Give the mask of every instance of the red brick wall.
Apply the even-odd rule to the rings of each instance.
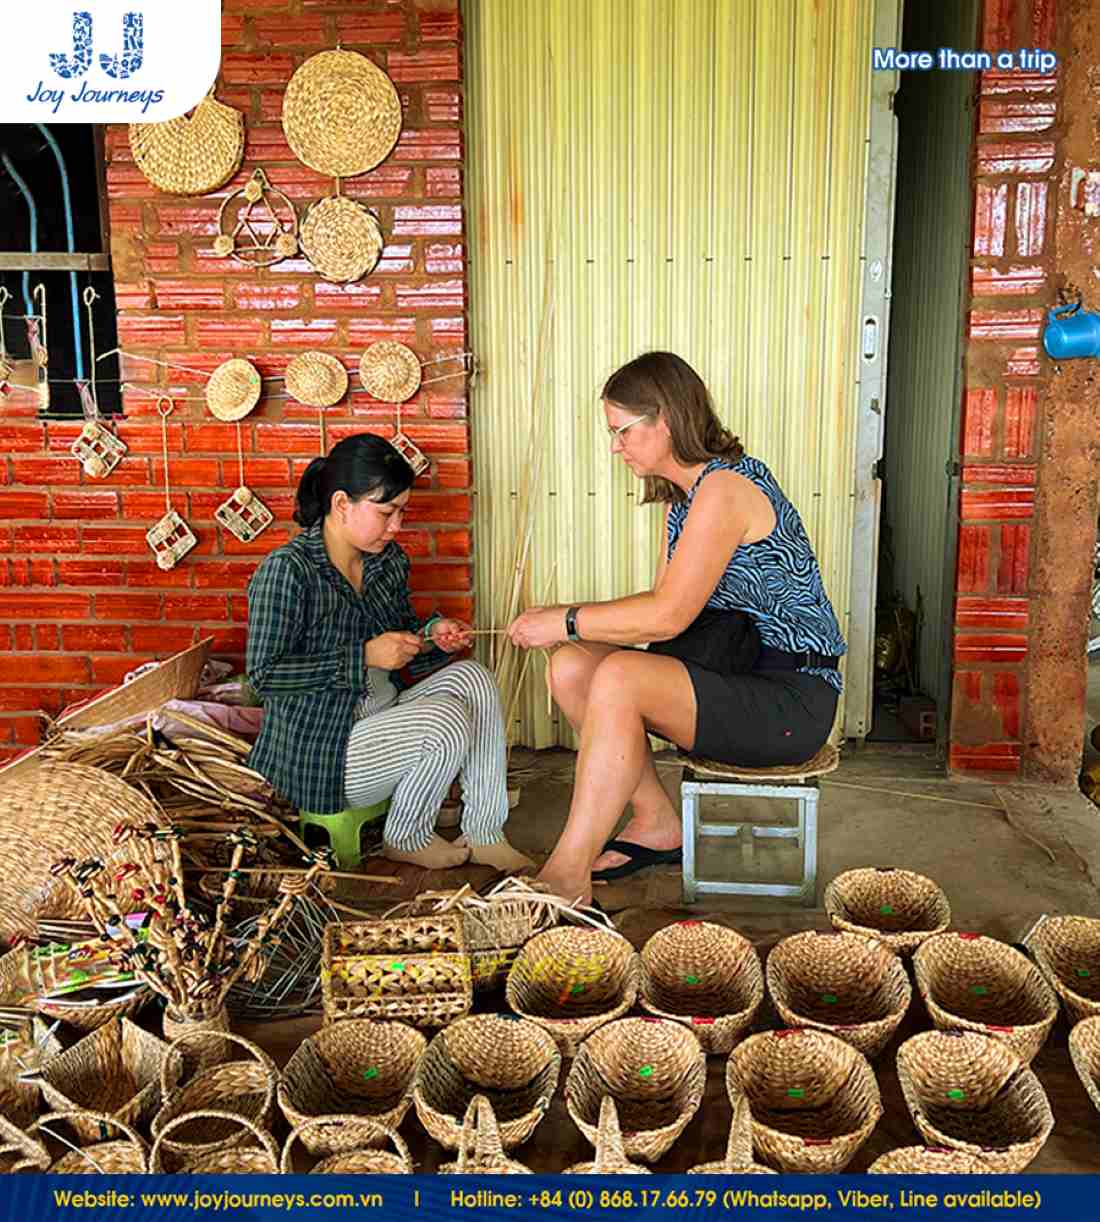
[[[364,347],[386,337],[409,344],[423,360],[466,349],[466,292],[462,195],[462,63],[458,0],[224,0],[221,99],[246,113],[246,165],[225,191],[191,200],[160,195],[131,163],[125,127],[109,128],[107,176],[121,347],[209,372],[229,356],[248,356],[265,376],[280,374],[295,354],[313,348],[333,352],[353,371],[350,396],[325,414],[329,444],[357,430],[391,434],[396,410],[365,395],[354,372]],[[293,492],[298,476],[318,449],[317,412],[288,400],[266,399],[243,424],[246,480],[277,515],[273,525],[252,544],[241,544],[214,523],[214,509],[238,484],[235,427],[212,420],[202,399],[202,377],[123,360],[125,418],[117,427],[130,452],[108,480],[88,480],[68,451],[80,425],[43,421],[0,405],[0,584],[5,585],[0,621],[0,758],[38,740],[38,708],[54,714],[66,703],[119,680],[133,666],[212,635],[216,653],[240,660],[246,642],[246,584],[261,556],[291,537]],[[300,208],[331,191],[333,182],[297,163],[285,142],[280,121],[284,84],[305,57],[337,44],[367,54],[388,72],[400,93],[405,121],[398,146],[380,168],[344,183],[344,192],[378,211],[387,243],[380,266],[358,285],[342,286],[322,281],[301,257],[258,272],[210,255],[220,201],[259,165]],[[426,387],[401,409],[404,429],[433,459],[432,470],[418,481],[402,542],[412,557],[417,606],[471,616],[470,452],[464,384],[457,378]],[[198,546],[171,572],[157,569],[143,535],[164,512],[160,427],[152,412],[159,392],[177,397],[169,438],[173,502],[198,536]]]

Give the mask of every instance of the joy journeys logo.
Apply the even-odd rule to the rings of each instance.
[[[0,79],[0,121],[102,122],[164,121],[185,113],[202,99],[216,75],[220,60],[220,0],[187,0],[186,5],[167,0],[75,0],[38,0],[33,15],[12,18],[9,66]]]

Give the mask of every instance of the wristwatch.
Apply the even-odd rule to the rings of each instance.
[[[577,617],[579,610],[579,606],[574,606],[567,609],[565,617],[565,626],[567,638],[570,642],[580,642],[581,638],[578,631],[577,624]]]

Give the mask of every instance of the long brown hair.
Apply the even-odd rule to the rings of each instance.
[[[739,439],[723,426],[716,414],[707,388],[697,373],[683,359],[672,353],[656,351],[643,354],[618,369],[606,382],[600,397],[627,411],[654,419],[662,415],[669,429],[673,455],[682,465],[692,465],[716,458],[738,461],[744,452]],[[656,476],[645,476],[642,504],[654,502],[679,502],[687,499],[684,491],[669,481]]]

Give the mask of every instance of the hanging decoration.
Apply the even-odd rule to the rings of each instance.
[[[286,390],[289,396],[304,405],[322,408],[332,407],[342,399],[348,391],[349,379],[345,367],[336,357],[321,351],[309,351],[294,358],[288,366],[285,375]]]
[[[245,126],[243,113],[216,100],[212,88],[190,115],[185,115],[162,123],[130,124],[129,140],[135,163],[149,181],[163,192],[179,195],[202,195],[218,189],[234,177],[243,163],[245,147]]]
[[[95,349],[94,314],[93,305],[100,295],[89,285],[84,291],[82,299],[88,314],[88,328],[90,348],[90,380],[77,380],[76,385],[83,411],[84,424],[81,432],[70,448],[70,452],[82,465],[84,472],[91,478],[100,479],[108,477],[127,452],[127,446],[104,423],[99,410],[95,373],[97,360]]]
[[[262,168],[257,168],[245,186],[227,196],[220,207],[218,219],[218,235],[214,242],[213,252],[216,257],[232,257],[242,264],[255,267],[269,267],[299,252],[299,223],[296,207],[283,192],[272,186]],[[235,218],[232,230],[226,231],[226,217]],[[251,244],[240,239],[246,235]]]
[[[33,295],[40,314],[24,316],[30,358],[17,358],[7,351],[4,336],[4,312],[12,296],[4,286],[0,286],[0,367],[5,372],[0,379],[0,402],[21,393],[28,395],[30,404],[39,412],[48,411],[50,404],[50,393],[48,377],[48,353],[45,342],[46,326],[46,309],[45,286],[40,284],[35,287]]]
[[[362,355],[359,368],[360,376],[364,388],[376,399],[396,404],[404,402],[417,393],[422,379],[421,365],[415,353],[407,346],[395,341],[380,341],[371,345]]]
[[[164,470],[166,513],[146,534],[148,544],[154,553],[158,567],[164,570],[172,569],[198,542],[185,520],[172,508],[169,476],[167,430],[167,418],[175,408],[170,396],[162,396],[157,402],[157,411],[162,423],[162,447]]]
[[[227,422],[237,421],[248,415],[258,403],[262,392],[262,380],[258,371],[250,361],[242,358],[233,358],[221,364],[208,379],[205,392],[206,402],[211,414],[217,419]]]
[[[244,470],[241,426],[239,420],[236,425],[239,474],[239,486],[232,495],[215,510],[215,519],[240,541],[248,543],[263,532],[275,520],[272,512],[246,484]]]
[[[323,278],[336,283],[348,283],[359,280],[376,266],[384,246],[384,239],[377,216],[363,205],[340,194],[340,180],[337,178],[335,194],[312,204],[307,211],[301,227],[301,246],[313,267]]]

